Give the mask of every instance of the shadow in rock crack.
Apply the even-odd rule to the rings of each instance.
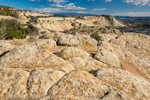
[[[11,51],[7,51],[3,52],[1,55],[0,53],[0,58],[9,52]]]

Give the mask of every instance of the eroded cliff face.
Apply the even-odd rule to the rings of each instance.
[[[119,27],[123,27],[124,25],[122,24],[113,17],[111,16],[105,15],[101,15],[103,16],[93,16],[77,17],[55,17],[43,18],[39,18],[38,17],[37,22],[36,26],[39,28],[42,28],[51,30],[60,31],[68,30],[72,28],[74,28],[75,25],[77,26],[81,25],[92,26],[108,26]],[[73,24],[74,23],[75,23],[77,24]]]

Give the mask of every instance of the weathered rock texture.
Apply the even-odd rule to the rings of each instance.
[[[14,48],[13,44],[12,44],[8,41],[4,40],[0,40],[0,53],[1,57],[3,54],[1,53],[4,53],[5,51],[5,53]],[[2,55],[1,56],[1,54],[2,54]]]
[[[118,56],[109,51],[105,50],[102,50],[98,51],[99,52],[95,55],[95,59],[96,59],[106,64],[116,67],[120,67],[120,62]]]
[[[58,38],[57,42],[59,45],[63,45],[72,46],[76,46],[81,45],[81,40],[75,36],[71,35],[62,35]]]
[[[88,73],[88,72],[76,70],[71,72],[66,75],[61,79],[51,88],[49,90],[47,95],[48,95],[47,97],[40,99],[43,100],[54,99],[54,100],[58,99],[58,100],[62,99],[60,100],[95,100],[99,99],[104,100],[110,100],[108,99],[115,100],[126,100],[130,99],[132,100],[129,95],[113,87],[108,85],[104,85],[104,83]]]
[[[38,28],[42,28],[52,30],[58,31],[71,30],[69,29],[80,27],[82,25],[91,26],[95,26],[96,23],[96,25],[107,26],[116,26],[123,27],[124,25],[122,24],[113,17],[108,15],[104,15],[102,16],[93,16],[77,17],[56,17],[42,18],[38,18],[37,21],[37,26]],[[78,24],[73,24],[76,23]]]
[[[125,33],[125,34],[118,37],[119,36],[111,35],[111,37],[108,33],[108,35],[102,35],[102,36],[104,40],[99,48],[100,49],[104,49],[114,53],[114,54],[118,55],[118,57],[122,59],[122,65],[125,62],[129,63],[127,65],[129,66],[122,66],[124,67],[130,70],[130,69],[137,70],[140,75],[141,76],[150,79],[150,61],[149,63],[150,55],[150,50],[149,48],[150,44],[150,40],[149,42],[150,37],[146,35],[141,34],[129,33]]]
[[[150,98],[150,36],[147,35],[128,33],[123,34],[123,33],[113,27],[123,27],[123,25],[113,17],[108,15],[96,16],[74,17],[43,17],[45,16],[51,16],[51,14],[47,14],[43,13],[17,10],[18,9],[12,9],[12,10],[20,12],[19,19],[25,23],[30,20],[31,16],[36,19],[31,23],[36,25],[40,31],[46,31],[40,35],[35,37],[44,36],[50,39],[35,39],[35,41],[31,43],[27,39],[21,40],[16,39],[14,40],[1,40],[0,43],[0,99],[5,100],[149,100]],[[40,18],[35,17],[40,15],[44,16]],[[98,38],[100,38],[99,41],[94,40]],[[7,19],[12,18],[10,17],[5,17]],[[112,27],[113,28],[104,27],[106,26]]]
[[[110,84],[110,85],[115,87],[123,91],[131,96],[136,100],[148,100],[150,97],[150,83],[144,79],[140,77],[134,75],[124,70],[120,69],[115,69],[101,68],[97,73],[97,77],[105,82]]]

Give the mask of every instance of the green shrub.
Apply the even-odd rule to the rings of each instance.
[[[64,30],[64,33],[67,34],[76,35],[76,31],[75,30],[71,31],[73,30],[68,31],[70,30]]]
[[[50,38],[46,35],[41,35],[43,36],[39,36],[39,39],[48,39]]]
[[[2,19],[4,20],[0,20],[0,39],[8,39],[6,40],[10,39],[14,39],[14,38],[18,39],[22,39],[26,38],[26,35],[25,30],[21,25],[20,23],[15,20],[6,20]]]
[[[98,35],[98,33],[93,33],[95,34],[91,34],[91,37],[97,40],[98,41],[102,41],[101,36]]]
[[[25,39],[26,37],[25,29],[23,29],[20,25],[18,28],[17,26],[14,30],[12,27],[9,27],[5,30],[7,30],[7,32],[5,36],[5,38],[6,40],[11,39],[15,39],[13,38],[20,39]]]
[[[27,33],[25,34],[32,36],[40,34],[39,33],[38,28],[34,27],[32,24],[28,24],[28,28],[26,28],[25,32]]]

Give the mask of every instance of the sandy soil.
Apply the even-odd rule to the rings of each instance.
[[[138,70],[136,66],[129,62],[122,59],[120,59],[120,61],[122,65],[122,67],[131,73],[145,78],[145,76]]]

